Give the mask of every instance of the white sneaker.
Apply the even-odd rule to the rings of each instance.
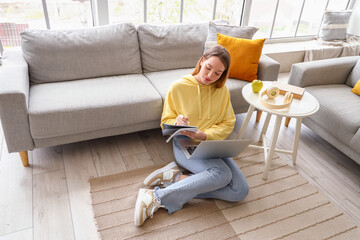
[[[175,178],[177,174],[181,173],[180,169],[179,168],[175,162],[173,161],[167,165],[151,173],[144,181],[144,185],[149,186],[166,185],[164,186],[169,185],[175,181]]]
[[[154,212],[156,212],[160,207],[164,207],[161,203],[159,199],[156,198],[154,194],[154,190],[149,189],[145,189],[141,188],[143,189],[139,189],[139,191],[135,207],[134,220],[136,226],[141,226],[145,221],[148,217],[153,217]]]

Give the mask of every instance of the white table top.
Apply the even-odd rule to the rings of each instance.
[[[242,92],[244,99],[251,105],[258,109],[269,113],[286,117],[305,117],[313,114],[318,111],[319,107],[319,103],[316,98],[309,93],[305,91],[305,92],[301,100],[296,99],[294,98],[289,108],[279,109],[271,109],[263,105],[260,100],[261,94],[264,90],[268,88],[273,82],[269,81],[263,81],[264,86],[259,93],[253,93],[251,83],[248,84],[243,87]],[[285,95],[280,95],[276,98],[271,100],[273,104],[281,104],[283,101]]]

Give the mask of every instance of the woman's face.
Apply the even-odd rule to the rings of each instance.
[[[218,57],[214,56],[211,57],[205,60],[203,59],[200,63],[201,68],[198,74],[194,76],[197,80],[200,83],[204,85],[209,85],[217,81],[225,70],[225,66],[224,65]]]

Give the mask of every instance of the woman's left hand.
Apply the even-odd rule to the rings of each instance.
[[[207,136],[206,137],[206,133],[205,133],[200,130],[195,131],[197,132],[186,131],[182,131],[181,134],[189,137],[189,138],[198,140],[205,141]]]

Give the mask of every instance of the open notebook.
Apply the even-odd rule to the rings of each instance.
[[[166,140],[167,144],[174,136],[181,135],[181,131],[190,131],[195,132],[197,131],[197,127],[195,126],[175,125],[167,124],[163,123],[163,128],[162,133],[164,136],[168,135],[172,135]]]

